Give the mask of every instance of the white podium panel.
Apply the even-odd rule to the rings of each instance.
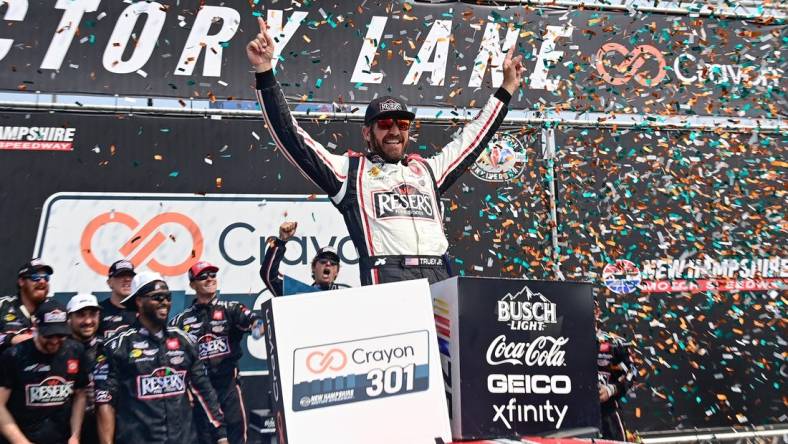
[[[274,298],[264,304],[262,310],[266,324],[266,336],[273,387],[273,398],[280,443],[392,443],[434,444],[437,437],[448,443],[451,436],[429,287],[426,279],[373,286]]]

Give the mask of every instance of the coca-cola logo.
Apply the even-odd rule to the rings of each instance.
[[[565,366],[565,352],[562,348],[569,342],[569,338],[563,337],[556,338],[548,336],[541,336],[531,342],[507,342],[506,335],[499,335],[489,345],[486,355],[487,363],[494,366],[504,364],[535,366],[556,367]]]

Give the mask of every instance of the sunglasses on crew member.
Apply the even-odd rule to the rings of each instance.
[[[148,298],[149,298],[154,301],[160,303],[166,301],[171,301],[172,297],[170,292],[157,292],[159,293],[146,294],[139,297]]]
[[[209,278],[216,278],[218,272],[212,271],[207,272],[209,271],[198,274],[198,275],[194,277],[195,282],[196,281],[201,281],[206,280]]]
[[[400,131],[408,131],[411,125],[411,121],[403,119],[383,118],[375,121],[379,129],[386,131],[391,129],[395,123]]]
[[[327,265],[336,266],[340,265],[336,261],[328,259],[320,259],[316,262],[322,265]]]
[[[44,281],[48,282],[50,279],[50,275],[45,273],[34,273],[36,274],[32,274],[24,276],[25,279],[28,279],[33,281],[34,282],[38,282],[43,279]]]

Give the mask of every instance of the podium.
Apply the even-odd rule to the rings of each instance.
[[[426,279],[374,286],[321,292],[274,298],[264,303],[261,309],[266,328],[265,337],[271,375],[274,416],[279,443],[342,443],[346,444],[391,443],[434,444],[439,439],[448,442],[451,436],[429,288]]]
[[[431,285],[434,313],[454,439],[483,439],[517,437],[584,427],[600,428],[600,409],[598,398],[595,331],[593,315],[593,298],[591,285],[586,283],[517,280],[513,279],[455,277]]]

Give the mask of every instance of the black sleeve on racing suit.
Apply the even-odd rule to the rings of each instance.
[[[241,331],[250,331],[253,325],[260,317],[259,315],[243,304],[239,302],[229,302],[227,308],[233,327]]]
[[[347,178],[348,160],[347,156],[337,155],[330,152],[323,145],[311,138],[298,124],[291,114],[286,100],[280,86],[274,77],[273,70],[260,73],[256,73],[257,98],[262,110],[264,121],[275,144],[286,158],[308,179],[332,197],[338,194]]]
[[[617,370],[612,375],[614,379],[612,382],[615,386],[615,397],[619,399],[623,398],[631,387],[636,375],[636,371],[630,359],[630,349],[628,343],[624,341],[622,337],[615,337],[613,343],[613,364]]]
[[[16,357],[9,348],[6,350],[0,353],[0,386],[12,389],[18,384],[18,376],[15,369]]]
[[[120,385],[118,371],[120,357],[123,356],[122,346],[125,335],[122,333],[105,343],[102,347],[98,349],[93,370],[94,391],[95,401],[95,405],[109,404],[115,407],[115,402],[118,396],[118,391]]]
[[[260,270],[260,275],[267,288],[275,296],[281,296],[283,293],[283,281],[279,274],[279,267],[286,250],[286,243],[278,238],[274,238],[267,251]]]
[[[212,427],[212,434],[215,440],[226,438],[227,436],[224,418],[215,390],[212,385],[208,376],[205,366],[199,357],[194,345],[185,332],[175,328],[167,328],[170,334],[179,336],[186,352],[190,355],[191,363],[191,367],[189,370],[189,387],[195,399],[200,406],[200,410],[205,416]]]

